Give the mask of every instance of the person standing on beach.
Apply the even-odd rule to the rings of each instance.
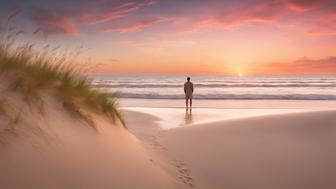
[[[190,100],[190,109],[192,105],[192,95],[194,90],[193,85],[192,81],[191,83],[190,81],[190,77],[187,77],[187,82],[185,82],[184,87],[185,96],[186,100],[186,108],[188,108],[188,100]]]

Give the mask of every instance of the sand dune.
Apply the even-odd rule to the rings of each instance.
[[[113,94],[91,88],[91,81],[81,73],[81,69],[66,61],[67,55],[63,56],[50,51],[47,46],[40,51],[31,47],[40,45],[24,43],[16,44],[11,32],[0,43],[0,188],[9,189],[108,189],[112,188],[123,189],[141,188],[152,189],[164,189],[179,188],[180,183],[156,161],[155,155],[146,150],[140,141],[126,129],[123,120],[116,102],[117,98]]]
[[[73,112],[69,112],[50,92],[42,93],[42,101],[33,101],[27,103],[20,94],[5,90],[1,93],[2,105],[2,111],[0,115],[1,152],[0,163],[0,178],[1,188],[11,189],[32,188],[37,189],[41,188],[56,189],[80,188],[97,189],[113,188],[124,189],[136,188],[161,189],[180,188],[180,184],[155,161],[156,157],[148,152],[143,146],[140,141],[125,129],[120,122],[114,122],[109,118],[96,112],[83,108],[82,112],[87,118],[87,120]]]

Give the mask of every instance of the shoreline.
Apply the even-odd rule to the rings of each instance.
[[[156,123],[158,127],[165,130],[168,129],[172,129],[181,127],[190,126],[197,124],[202,124],[216,122],[220,121],[233,120],[266,116],[286,115],[287,114],[297,113],[316,112],[325,111],[328,109],[299,109],[295,108],[291,109],[283,108],[263,109],[243,108],[233,108],[229,109],[223,108],[193,108],[191,112],[190,109],[186,110],[185,108],[174,108],[134,107],[125,107],[120,110],[125,111],[133,111],[138,113],[142,113],[156,118]]]
[[[193,108],[212,108],[223,109],[221,108],[230,109],[291,109],[336,109],[336,100],[193,100]],[[120,98],[118,102],[122,108],[127,107],[138,107],[161,108],[185,108],[185,100],[181,99],[180,100],[172,99],[142,99]]]

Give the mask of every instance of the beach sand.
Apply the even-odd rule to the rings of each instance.
[[[336,111],[293,112],[270,115],[264,115],[195,124],[166,130],[159,127],[160,119],[152,115],[126,110],[124,114],[130,131],[144,143],[144,147],[157,154],[162,162],[162,167],[171,173],[182,183],[189,187],[212,189],[222,188],[231,189],[314,189],[318,188],[329,189],[336,188],[336,153],[334,145],[336,141]]]
[[[20,189],[30,188],[39,189],[66,189],[70,188],[95,189],[117,188],[122,189],[185,189],[190,188],[213,189],[221,188],[232,189],[332,189],[336,188],[336,154],[333,146],[336,141],[336,110],[315,111],[304,109],[210,109],[194,108],[191,114],[180,108],[123,108],[123,114],[126,122],[127,130],[118,119],[113,121],[100,113],[82,107],[79,112],[71,111],[63,106],[50,90],[43,93],[40,100],[30,104],[20,95],[4,89],[1,94],[0,119],[0,178],[1,188]]]

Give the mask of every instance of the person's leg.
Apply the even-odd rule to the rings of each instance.
[[[192,107],[192,98],[190,98],[190,107]]]
[[[188,98],[186,98],[186,108],[188,108]]]

